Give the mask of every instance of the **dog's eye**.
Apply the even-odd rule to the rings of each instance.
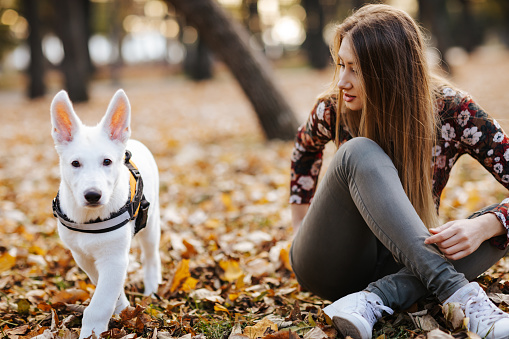
[[[108,166],[112,164],[112,160],[108,159],[104,159],[103,164],[104,166]]]
[[[71,165],[76,168],[80,167],[81,165],[79,161],[75,160],[76,161],[72,161]]]

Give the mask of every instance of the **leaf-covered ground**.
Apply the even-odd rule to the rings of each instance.
[[[138,246],[134,245],[126,287],[133,308],[111,319],[108,337],[193,338],[335,338],[336,332],[326,322],[320,308],[329,303],[299,288],[288,264],[288,247],[292,234],[288,204],[289,160],[293,142],[265,142],[251,106],[227,71],[218,71],[214,80],[195,84],[158,68],[156,72],[146,69],[116,86],[105,80],[93,82],[90,103],[74,105],[84,123],[95,124],[103,114],[112,95],[119,86],[125,89],[131,101],[133,137],[144,142],[154,153],[160,169],[161,189],[163,283],[156,298],[143,298]],[[50,135],[49,108],[51,96],[31,102],[25,100],[20,90],[5,90],[0,93],[0,311],[0,333],[7,338],[74,338],[78,335],[82,312],[94,290],[85,274],[77,268],[69,252],[59,240],[50,205],[59,185],[58,159]],[[507,93],[509,65],[507,52],[485,50],[475,54],[466,64],[455,69],[455,82],[478,98],[478,102],[508,130],[509,97]],[[455,169],[442,201],[441,213],[444,220],[463,217],[483,206],[502,200],[508,194],[479,165],[463,158]],[[375,327],[376,335],[388,338],[432,337],[446,333],[428,332],[437,322],[443,331],[453,329],[433,300],[426,300],[408,310],[386,318]],[[277,79],[300,121],[304,121],[317,94],[327,86],[330,72],[319,72],[306,69],[279,69],[276,73]],[[508,306],[507,263],[503,260],[480,281],[501,308],[506,310]],[[461,330],[454,333],[455,338],[466,338],[469,334]],[[52,82],[51,95],[59,89],[57,80]],[[335,151],[331,146],[326,149],[326,159]]]

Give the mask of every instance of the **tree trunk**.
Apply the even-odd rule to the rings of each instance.
[[[225,62],[237,80],[252,104],[267,138],[289,140],[294,139],[298,125],[297,121],[290,107],[275,84],[271,76],[272,72],[264,55],[259,52],[250,49],[248,44],[249,36],[243,27],[229,18],[223,9],[213,0],[166,0],[173,4],[175,8],[183,14],[188,22],[197,28],[200,36],[214,53]]]
[[[213,78],[212,69],[212,57],[210,52],[206,45],[200,37],[198,37],[197,41],[192,44],[187,44],[186,47],[187,52],[186,57],[184,61],[184,69],[186,74],[194,80],[199,81]]]
[[[88,45],[87,31],[88,19],[86,15],[86,0],[54,0],[55,8],[57,16],[57,30],[63,45],[65,55],[62,63],[62,67],[65,79],[65,85],[71,100],[77,102],[88,100],[88,87],[90,67]]]
[[[479,31],[483,32],[476,21],[472,6],[473,4],[471,0],[459,0],[462,6],[461,15],[461,22],[456,24],[459,28],[460,35],[459,33],[457,37],[461,45],[469,54],[474,50],[476,46],[482,43],[482,34],[480,37]]]
[[[447,72],[450,73],[449,65],[446,63],[443,57],[445,53],[450,46],[451,42],[449,22],[450,22],[445,1],[441,0],[418,0],[419,8],[419,20],[424,26],[430,30],[436,42],[436,48],[440,51],[441,63],[442,68]]]
[[[329,48],[323,38],[323,31],[325,24],[325,16],[323,4],[318,0],[303,0],[302,3],[306,11],[307,17],[306,41],[304,45],[307,52],[309,61],[312,67],[316,69],[324,69],[330,65],[330,55]]]
[[[23,0],[23,7],[25,15],[30,27],[30,33],[28,38],[28,42],[30,47],[30,62],[28,71],[29,81],[27,93],[29,98],[35,98],[43,96],[46,92],[46,88],[44,82],[44,64],[45,60],[42,49],[41,28],[39,13],[39,0]]]

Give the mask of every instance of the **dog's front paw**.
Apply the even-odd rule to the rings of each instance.
[[[116,305],[114,312],[114,314],[119,314],[125,309],[130,306],[129,302],[124,293],[122,293],[117,302]]]
[[[98,337],[95,333],[95,331],[91,329],[88,329],[84,327],[81,328],[79,339],[97,339]]]
[[[108,330],[109,321],[111,317],[112,311],[112,307],[104,307],[104,305],[94,305],[100,307],[94,307],[90,305],[85,309],[83,316],[81,332],[80,333],[80,339],[85,338],[92,336],[92,338],[98,338],[104,332]]]

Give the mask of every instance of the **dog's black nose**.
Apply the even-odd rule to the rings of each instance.
[[[96,190],[90,190],[86,192],[85,192],[84,196],[87,202],[92,204],[96,204],[100,199],[102,195],[101,196],[101,192]]]

